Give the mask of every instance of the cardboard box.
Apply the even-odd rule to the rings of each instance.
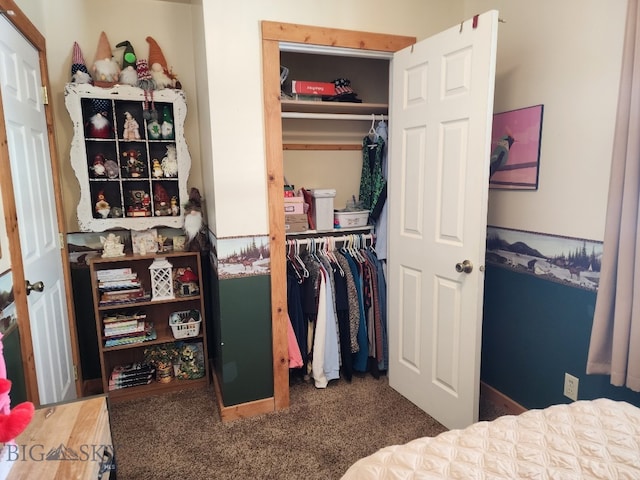
[[[332,96],[336,95],[335,84],[327,82],[301,81],[296,80],[292,80],[292,93],[297,94],[309,95]]]
[[[304,199],[301,195],[300,197],[284,197],[284,208],[285,214],[301,214],[305,213],[304,210]]]
[[[285,234],[292,233],[299,233],[308,230],[308,219],[306,214],[285,214]]]

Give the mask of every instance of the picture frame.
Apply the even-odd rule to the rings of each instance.
[[[149,229],[142,231],[131,231],[131,240],[133,253],[141,255],[155,253],[158,251],[158,234],[156,229]]]
[[[544,106],[542,104],[494,114],[492,128],[491,161],[489,183],[489,188],[496,189],[527,190],[537,190],[538,186],[540,155],[542,134],[542,125]]]

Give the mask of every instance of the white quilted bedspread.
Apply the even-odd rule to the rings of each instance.
[[[542,410],[530,410],[518,416],[503,416],[491,422],[478,422],[462,430],[451,430],[434,437],[419,438],[404,445],[389,446],[354,463],[343,476],[343,480],[390,479],[425,479],[504,480],[527,479],[545,480],[602,479],[617,479],[640,480],[640,409],[630,404],[606,399],[599,399],[591,401],[579,401],[564,405],[555,405]]]

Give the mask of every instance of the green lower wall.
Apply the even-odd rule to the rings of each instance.
[[[265,398],[273,397],[273,385],[270,286],[270,275],[265,275],[219,279],[219,306],[218,317],[214,319],[214,336],[215,350],[214,364],[220,380],[224,406],[229,406]]]
[[[14,406],[27,400],[26,388],[20,343],[20,336],[18,326],[14,324],[4,335],[2,339],[3,349],[3,353],[5,361],[7,373],[7,378],[12,382],[10,394],[11,400],[11,405]]]
[[[596,292],[568,286],[507,268],[488,265],[486,269],[484,301],[482,358],[481,380],[527,408],[543,408],[552,404],[571,402],[563,395],[564,373],[569,373],[579,378],[578,399],[590,399],[602,397],[626,401],[640,407],[640,394],[623,387],[615,387],[610,384],[608,375],[585,375],[591,327],[596,298]]]

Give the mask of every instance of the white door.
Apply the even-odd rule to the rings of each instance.
[[[0,84],[7,135],[25,277],[33,284],[41,280],[45,286],[42,292],[32,291],[28,297],[29,312],[40,403],[44,404],[72,399],[76,395],[72,352],[71,348],[60,241],[57,224],[55,196],[52,177],[47,127],[42,95],[42,86],[38,52],[4,17],[0,15]]]
[[[391,118],[389,189],[389,243],[388,267],[390,364],[389,379],[391,386],[448,428],[462,428],[478,420],[482,310],[484,275],[480,268],[484,263],[491,128],[492,120],[498,12],[491,11],[414,45],[396,53],[392,61]],[[469,259],[473,266],[470,273],[458,272],[455,265]]]

